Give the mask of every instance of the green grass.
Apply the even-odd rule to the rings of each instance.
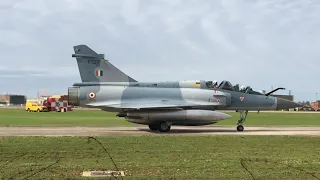
[[[315,137],[265,136],[201,136],[195,137],[173,136],[147,136],[135,137],[125,136],[123,137],[101,137],[97,138],[111,155],[119,169],[129,174],[123,179],[184,179],[253,179],[248,172],[252,173],[255,179],[317,179],[312,176],[320,177],[320,139]],[[30,175],[30,179],[64,179],[68,178],[75,179],[80,178],[82,171],[108,169],[115,170],[114,166],[106,153],[98,143],[91,138],[90,143],[86,137],[1,137],[0,142],[0,179],[7,179],[14,177],[13,179],[22,179]],[[32,176],[33,172],[37,174]]]
[[[0,109],[0,126],[125,126],[136,125],[126,121],[122,118],[117,118],[114,113],[106,112],[98,110],[80,110],[62,113],[56,112],[27,112],[22,109]]]
[[[137,126],[135,124],[128,122],[122,118],[117,118],[114,113],[106,112],[99,110],[76,110],[72,112],[61,113],[53,112],[46,112],[40,113],[34,112],[30,113],[25,111],[22,109],[6,109],[0,108],[0,126]],[[263,125],[295,125],[316,126],[320,126],[320,113],[283,113],[261,112],[258,114],[255,112],[249,112],[247,119],[245,123],[246,126]],[[234,117],[230,119],[221,121],[215,125],[235,125],[239,117],[239,113],[231,112],[226,112]]]

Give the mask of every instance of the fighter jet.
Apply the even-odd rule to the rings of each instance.
[[[275,110],[301,107],[301,105],[287,100],[270,96],[275,91],[284,88],[279,88],[269,93],[264,94],[254,91],[249,87],[240,91],[238,85],[234,86],[228,81],[222,81],[218,86],[211,81],[199,80],[172,81],[164,82],[139,82],[126,74],[120,70],[104,58],[104,54],[98,54],[86,45],[75,45],[72,57],[76,58],[81,79],[82,82],[74,83],[73,86],[68,88],[68,101],[70,105],[85,107],[98,108],[104,111],[117,112],[117,116],[125,118],[129,122],[146,125],[153,131],[167,132],[170,131],[172,125],[197,126],[213,124],[225,119],[233,117],[218,110],[234,110],[240,113],[240,119],[237,124],[237,131],[244,131],[243,124],[247,118],[248,111]]]

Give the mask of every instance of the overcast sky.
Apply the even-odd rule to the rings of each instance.
[[[287,88],[282,94],[288,94],[290,89],[296,100],[314,100],[320,91],[319,70],[320,62],[320,0],[270,0],[266,1],[252,0],[218,0],[214,1],[200,0],[70,0],[0,0],[0,47],[1,51],[0,66],[0,93],[17,93],[35,97],[38,91],[47,90],[49,94],[66,93],[69,86],[76,82],[80,82],[80,77],[75,59],[71,57],[73,50],[72,46],[80,44],[86,44],[98,53],[103,53],[113,64],[138,81],[211,80],[229,80],[232,84],[249,85],[256,90],[270,90],[279,86]]]

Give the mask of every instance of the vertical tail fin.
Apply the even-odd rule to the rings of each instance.
[[[72,57],[76,57],[77,62],[82,82],[138,82],[132,78],[124,73],[116,67],[106,60],[104,58],[104,54],[98,54],[87,46],[85,45],[78,45],[73,47],[74,49],[75,54],[72,55]]]

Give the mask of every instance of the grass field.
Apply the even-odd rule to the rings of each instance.
[[[132,137],[126,136],[124,137],[101,137],[97,138],[111,155],[119,170],[125,171],[128,176],[123,179],[181,179],[185,180],[190,179],[306,179],[320,179],[320,139],[315,137],[257,136],[214,136],[206,137],[160,136],[151,136]],[[56,179],[65,178],[78,179],[83,171],[92,170],[117,170],[104,150],[94,139],[89,140],[84,137],[5,137],[0,139],[0,179],[23,179],[27,177],[31,179]]]
[[[72,112],[60,113],[54,112],[50,112],[38,113],[34,112],[30,113],[25,111],[22,109],[8,109],[0,108],[0,126],[135,126],[137,125],[126,121],[122,118],[117,118],[114,113],[105,112],[100,110],[76,110]],[[283,113],[261,112],[258,114],[255,112],[249,112],[247,119],[245,123],[246,126],[252,126],[257,125],[261,126],[266,125],[291,125],[320,126],[320,113]],[[215,125],[235,125],[239,117],[239,113],[231,112],[226,112],[234,117],[230,118],[232,119],[225,120],[218,123]]]
[[[118,136],[98,137],[97,141],[83,137],[0,137],[0,179],[81,179],[81,172],[89,170],[117,170],[108,155],[110,153],[118,168],[126,172],[127,176],[122,179],[125,179],[210,179],[320,179],[320,137],[278,136],[167,136]],[[130,123],[121,118],[116,118],[114,113],[109,113],[98,110],[76,110],[72,112],[62,113],[51,112],[47,113],[28,113],[21,109],[0,109],[0,126],[131,126],[136,126],[136,124]],[[320,125],[320,113],[261,113],[249,113],[246,125]],[[217,125],[235,125],[240,113],[227,112],[235,117],[221,122]]]

